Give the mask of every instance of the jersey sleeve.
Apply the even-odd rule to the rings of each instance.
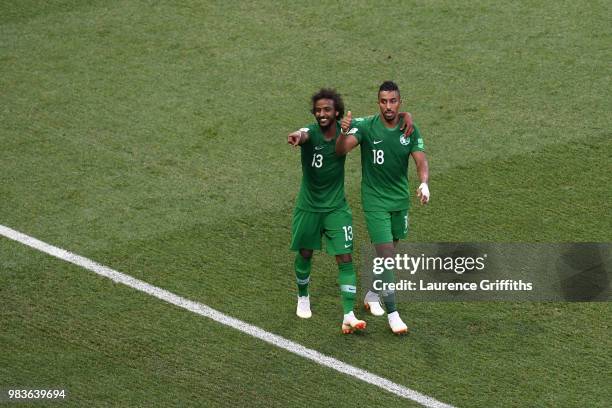
[[[317,125],[315,124],[311,124],[298,129],[303,132],[307,132],[309,136],[307,141],[302,144],[302,145],[311,144],[312,140],[314,127]]]
[[[360,145],[362,141],[362,137],[365,135],[365,130],[370,122],[372,117],[359,117],[361,118],[356,118],[351,121],[350,129],[348,134],[354,136],[357,140]]]
[[[414,130],[412,134],[410,136],[411,142],[411,146],[410,153],[420,151],[424,152],[425,150],[423,139],[417,126],[415,124],[414,126]]]

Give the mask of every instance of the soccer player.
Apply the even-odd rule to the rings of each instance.
[[[355,317],[353,310],[356,291],[356,276],[352,261],[353,241],[352,214],[345,197],[344,188],[344,170],[345,156],[335,155],[336,140],[341,131],[339,120],[344,116],[344,104],[340,94],[332,89],[322,89],[312,96],[312,112],[317,122],[289,134],[287,139],[289,144],[301,147],[302,182],[293,214],[291,249],[297,251],[294,264],[298,289],[297,316],[304,318],[311,318],[308,287],[310,278],[313,250],[321,248],[321,241],[324,236],[327,254],[335,256],[339,271],[338,280],[344,315],[342,325],[342,332],[346,334],[366,328],[366,322]]]
[[[341,122],[342,131],[336,142],[336,152],[343,157],[357,145],[361,146],[362,179],[361,188],[362,205],[369,235],[379,258],[395,257],[395,248],[399,240],[406,237],[408,230],[409,190],[407,174],[409,155],[415,162],[420,183],[417,191],[417,195],[422,205],[428,203],[430,195],[428,184],[429,171],[422,138],[416,125],[408,138],[400,130],[402,120],[398,113],[402,102],[398,86],[393,81],[386,81],[379,88],[378,96],[379,114],[353,120],[350,110]],[[394,334],[408,333],[408,328],[399,316],[393,291],[384,290],[380,293],[388,314],[388,322]],[[365,295],[364,306],[375,316],[384,315],[379,294],[372,289]],[[394,282],[393,270],[385,270],[382,275],[383,282]]]

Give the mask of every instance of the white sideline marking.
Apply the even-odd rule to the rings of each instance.
[[[266,331],[258,327],[224,314],[206,305],[186,299],[170,292],[97,263],[91,260],[46,243],[2,225],[0,225],[0,234],[10,239],[21,243],[65,261],[69,262],[112,280],[153,296],[157,298],[218,322],[303,357],[342,373],[349,375],[401,397],[414,401],[426,407],[435,408],[454,408],[454,407],[411,389],[395,383],[389,380],[315,351],[290,340]]]

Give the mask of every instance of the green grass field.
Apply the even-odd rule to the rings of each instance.
[[[612,309],[608,303],[402,303],[399,309],[413,332],[402,339],[389,334],[385,319],[369,319],[367,334],[347,337],[339,333],[341,313],[334,262],[328,255],[315,254],[311,292],[314,317],[300,322],[294,313],[296,292],[289,244],[291,215],[300,180],[299,153],[286,145],[286,134],[311,122],[309,96],[322,86],[336,86],[355,116],[376,113],[376,88],[385,79],[395,79],[425,139],[431,170],[432,205],[412,208],[410,241],[503,242],[612,242],[612,152],[610,80],[611,6],[609,2],[523,1],[509,4],[487,1],[346,2],[307,5],[270,2],[122,1],[12,1],[0,3],[0,223],[245,321],[457,407],[604,407],[610,404]],[[70,406],[419,406],[375,387],[320,366],[231,329],[0,237],[0,387],[66,387]],[[347,158],[347,195],[353,210],[357,247],[368,241],[359,198],[359,152]]]

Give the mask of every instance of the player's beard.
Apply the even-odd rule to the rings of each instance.
[[[385,111],[383,114],[384,117],[386,121],[391,122],[393,122],[395,119],[397,115],[397,113],[392,111]]]

